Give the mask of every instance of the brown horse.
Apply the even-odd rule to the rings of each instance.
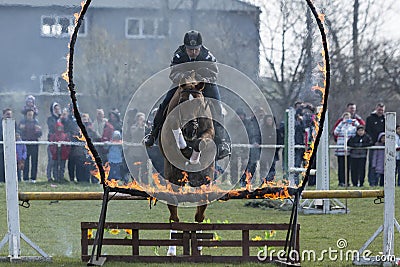
[[[213,175],[215,154],[215,147],[212,141],[214,137],[214,131],[210,108],[204,98],[202,91],[206,83],[200,81],[196,81],[194,71],[188,78],[182,79],[174,95],[169,104],[167,111],[167,118],[163,126],[160,137],[160,147],[165,159],[164,162],[164,171],[165,179],[174,185],[174,191],[178,193],[179,187],[186,186],[197,187],[207,184],[213,179]],[[168,206],[170,213],[169,221],[179,222],[177,207],[180,201],[178,196],[174,201],[168,201]],[[195,221],[200,223],[205,219],[204,215],[207,204],[202,204],[197,206],[195,217]]]

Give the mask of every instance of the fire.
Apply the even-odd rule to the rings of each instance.
[[[246,182],[246,190],[251,191],[251,182],[252,174],[246,170],[245,174],[246,176],[245,180]]]
[[[74,19],[75,25],[77,23],[79,18],[79,14],[78,13],[74,13],[74,16],[75,20]]]
[[[306,163],[304,167],[306,169],[308,169],[310,162],[310,160],[314,150],[314,146],[317,134],[319,133],[320,127],[320,123],[322,116],[322,114],[323,108],[319,109],[313,122],[315,131],[313,131],[312,137],[312,141],[309,147],[304,154],[303,157]],[[323,61],[323,65],[318,64],[318,68],[319,70],[323,75],[323,86],[316,85],[312,87],[312,90],[316,91],[317,90],[321,92],[322,96],[321,103],[320,103],[322,107],[324,104],[324,100],[326,92],[326,88],[327,72],[326,68],[325,51],[323,48],[321,51],[321,53]],[[323,24],[325,20],[325,15],[321,13],[317,15]],[[302,174],[304,178],[306,173],[305,171]],[[300,186],[302,185],[302,181],[299,185]]]
[[[319,15],[318,13],[318,16],[322,23],[323,22],[325,21],[325,14],[320,13]]]
[[[206,178],[209,183],[196,188],[189,186],[189,173],[182,171],[182,178],[178,180],[182,185],[176,190],[169,181],[165,181],[165,185],[162,184],[158,173],[152,174],[152,182],[148,184],[140,184],[135,180],[126,184],[121,184],[121,181],[109,176],[110,169],[110,165],[107,161],[103,166],[105,175],[105,185],[112,188],[128,189],[146,192],[150,195],[154,195],[158,192],[162,192],[170,194],[200,194],[205,195],[205,198],[201,200],[207,203],[210,195],[220,194],[228,196],[230,198],[265,198],[278,199],[291,198],[288,188],[289,183],[286,181],[264,182],[261,187],[253,191],[252,192],[251,185],[252,176],[250,172],[246,171],[246,187],[238,190],[223,190],[214,183],[212,183],[212,178],[207,176]],[[85,143],[85,147],[94,162],[93,154],[90,151],[85,138],[81,132],[80,136],[76,136],[77,139]],[[101,181],[101,176],[96,164],[90,163],[84,163],[87,164],[92,164],[96,167],[90,173],[100,181]],[[152,200],[157,201],[153,196],[149,198],[150,204]],[[142,164],[142,162],[133,162],[135,166]],[[274,193],[265,193],[262,191],[270,191],[271,189]]]
[[[96,164],[96,169],[90,171],[91,175],[92,175],[100,181],[101,181],[100,171],[99,170]],[[106,162],[103,167],[105,173],[105,177],[106,183],[107,185],[107,181],[110,169],[110,166],[108,162]],[[116,186],[112,186],[110,187],[114,187]]]
[[[162,189],[163,187],[160,182],[160,180],[158,176],[158,173],[154,173],[152,176],[152,178],[155,184],[158,189]]]

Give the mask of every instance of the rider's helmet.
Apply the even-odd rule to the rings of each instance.
[[[189,49],[196,49],[201,47],[202,43],[202,37],[199,31],[192,30],[185,33],[184,40],[184,45]]]

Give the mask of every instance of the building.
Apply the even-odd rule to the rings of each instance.
[[[174,50],[182,41],[184,32],[190,29],[196,29],[202,32],[205,44],[216,56],[219,62],[236,68],[253,79],[257,77],[259,69],[259,8],[238,0],[144,0],[140,1],[128,0],[94,0],[91,4],[80,29],[75,58],[78,63],[83,53],[79,48],[91,39],[96,32],[94,28],[104,30],[111,36],[110,41],[124,41],[131,50],[135,60],[147,71],[140,75],[150,75],[168,66]],[[60,76],[66,69],[69,39],[74,27],[74,13],[79,13],[81,6],[81,0],[0,0],[0,33],[2,37],[1,47],[0,94],[6,95],[18,93],[24,96],[29,93],[37,96],[54,97],[68,94],[66,83]]]

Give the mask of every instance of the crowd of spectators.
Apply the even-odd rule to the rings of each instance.
[[[57,102],[51,103],[46,123],[47,129],[42,129],[39,122],[41,115],[36,105],[34,96],[29,94],[21,111],[21,118],[18,122],[11,108],[4,109],[2,119],[12,118],[16,119],[15,132],[16,141],[26,141],[16,145],[17,175],[18,181],[36,183],[37,179],[39,163],[39,149],[44,149],[44,146],[40,145],[35,141],[47,141],[52,142],[45,147],[47,153],[46,176],[48,182],[55,183],[75,182],[82,183],[99,183],[98,179],[91,174],[96,167],[89,151],[85,148],[80,129],[73,114],[72,105],[63,106]],[[122,124],[121,115],[118,109],[114,108],[109,111],[107,119],[102,108],[97,108],[96,113],[96,118],[92,121],[88,112],[80,115],[92,142],[97,142],[96,148],[99,153],[103,163],[109,162],[110,168],[109,179],[122,180],[123,183],[128,183],[132,179],[125,161],[122,150]],[[5,182],[4,159],[4,147],[0,144],[0,182]],[[3,140],[3,133],[2,124],[0,122],[1,140]],[[47,136],[42,135],[47,130]],[[144,113],[138,113],[142,115],[144,121]]]
[[[337,147],[335,151],[337,162],[338,186],[343,187],[348,186],[363,187],[367,168],[368,186],[382,186],[384,182],[384,150],[381,148],[367,149],[372,146],[385,146],[385,105],[378,102],[373,112],[365,120],[356,113],[356,104],[349,103],[343,113],[334,124],[330,133]],[[256,106],[248,115],[241,107],[235,111],[239,118],[237,122],[243,125],[247,133],[247,140],[239,141],[250,144],[247,159],[243,154],[243,149],[233,149],[230,167],[230,177],[232,185],[238,183],[243,187],[250,182],[254,183],[255,171],[259,166],[261,183],[275,180],[276,162],[280,160],[280,148],[266,147],[261,148],[260,145],[284,145],[285,126],[283,122],[277,124],[273,115],[267,113],[263,108]],[[47,140],[51,142],[69,142],[65,144],[48,144],[47,149],[46,179],[50,182],[75,182],[98,183],[98,179],[91,175],[91,171],[95,168],[93,160],[83,145],[84,141],[80,137],[80,130],[73,115],[71,104],[64,107],[54,101],[50,106],[47,122]],[[96,146],[102,161],[110,164],[110,179],[122,180],[126,184],[143,172],[141,163],[147,158],[144,153],[149,155],[157,172],[162,174],[163,160],[157,146],[149,148],[141,148],[132,157],[134,164],[129,172],[122,150],[122,134],[123,124],[119,110],[115,108],[111,109],[106,117],[103,108],[97,108],[96,117],[92,122],[89,113],[81,113],[82,121],[92,141],[106,144]],[[17,145],[17,176],[19,181],[28,181],[35,183],[37,179],[39,156],[39,145],[34,142],[43,139],[43,130],[39,123],[39,109],[36,105],[34,96],[29,94],[21,111],[22,117],[16,124],[16,141],[33,141],[30,143]],[[294,165],[299,168],[304,167],[304,154],[310,147],[315,131],[314,122],[317,109],[312,104],[300,102],[294,103],[295,115],[295,145],[304,146],[295,148]],[[128,121],[129,127],[124,140],[134,143],[140,143],[143,137],[151,128],[151,114],[146,122],[146,114],[131,109]],[[396,165],[397,185],[400,186],[400,126],[396,125]],[[0,145],[0,182],[5,182],[3,145]],[[7,108],[3,110],[3,119],[14,117],[11,109]],[[315,185],[315,176],[310,176],[309,185]],[[299,175],[294,174],[294,183],[299,184]]]

